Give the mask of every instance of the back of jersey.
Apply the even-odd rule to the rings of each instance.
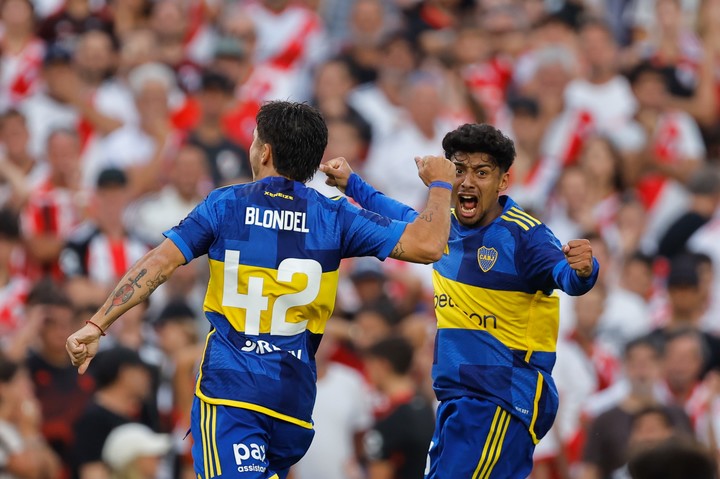
[[[279,177],[271,177],[257,182],[216,190],[179,225],[166,233],[188,259],[207,253],[210,266],[210,279],[204,305],[206,315],[213,327],[208,337],[196,393],[207,402],[248,408],[310,428],[310,416],[315,395],[315,371],[313,359],[327,320],[332,314],[336,293],[340,259],[349,256],[373,255],[383,258],[388,255],[404,230],[404,225],[356,208],[343,200],[329,200],[300,183]]]

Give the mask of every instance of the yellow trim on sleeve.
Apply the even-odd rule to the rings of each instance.
[[[522,230],[528,231],[529,227],[524,223],[519,220],[510,217],[502,214],[501,218],[507,221],[512,222],[518,225],[524,229]]]
[[[540,225],[541,223],[539,220],[530,215],[526,212],[516,207],[511,207],[510,210],[515,213],[524,217],[529,221],[535,225]]]
[[[537,225],[534,223],[527,218],[511,210],[509,210],[504,213],[509,216],[519,220],[525,223],[531,228]]]

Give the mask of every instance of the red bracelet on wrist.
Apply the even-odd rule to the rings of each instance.
[[[100,331],[101,335],[102,336],[106,336],[106,334],[101,327],[92,321],[90,320],[85,321],[86,324],[90,324],[94,326]]]

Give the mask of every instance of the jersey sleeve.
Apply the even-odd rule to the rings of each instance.
[[[216,216],[214,206],[216,197],[212,192],[206,199],[195,207],[178,225],[163,233],[163,235],[174,243],[182,253],[187,263],[195,258],[206,254],[217,235],[217,229],[218,221]]]
[[[341,203],[339,212],[343,237],[341,248],[342,257],[374,256],[383,260],[390,254],[404,232],[407,223],[394,220],[370,211],[356,207],[343,198],[339,200]]]
[[[356,201],[364,208],[400,221],[411,222],[418,216],[418,212],[404,204],[386,196],[382,193],[376,190],[358,175],[353,173],[348,180],[348,184],[345,193]]]
[[[593,273],[587,278],[582,278],[571,268],[564,255],[561,243],[545,225],[539,225],[529,238],[526,247],[528,254],[520,259],[525,273],[533,287],[541,291],[549,292],[558,288],[571,295],[581,295],[590,290],[597,280],[599,269],[598,261],[593,257]]]

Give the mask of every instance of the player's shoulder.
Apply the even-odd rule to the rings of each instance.
[[[502,225],[514,232],[522,234],[533,234],[536,230],[545,228],[544,224],[538,219],[524,210],[511,199],[508,196],[503,211],[499,218]]]

